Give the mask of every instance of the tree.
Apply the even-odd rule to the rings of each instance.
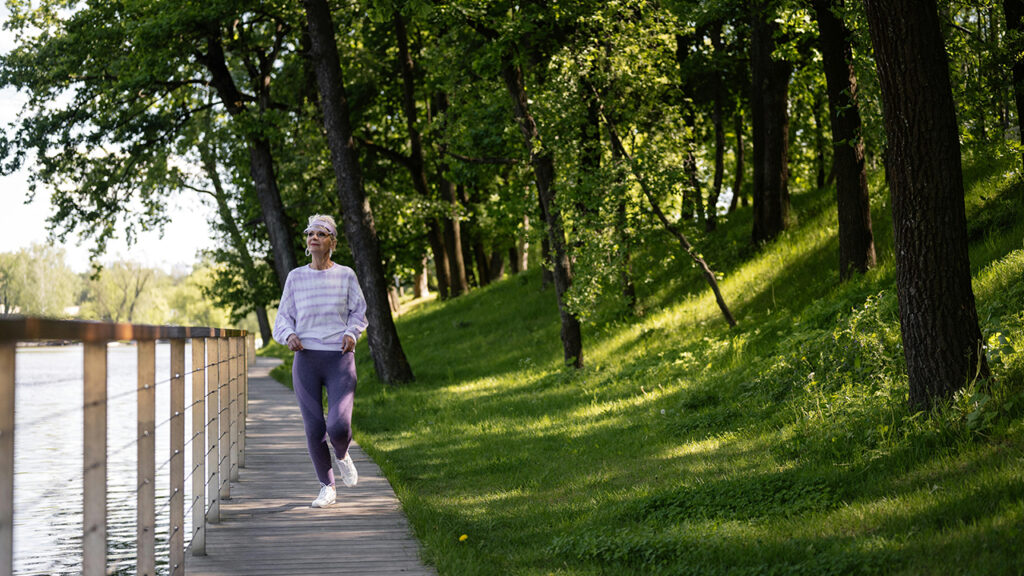
[[[753,91],[751,95],[753,140],[753,205],[754,215],[752,239],[755,243],[773,239],[788,226],[790,203],[788,184],[789,122],[788,105],[789,82],[792,72],[792,63],[774,54],[777,42],[778,26],[775,19],[776,3],[771,0],[756,0],[750,5],[751,25],[751,43],[750,56]]]
[[[274,175],[272,140],[276,125],[287,124],[279,112],[289,107],[271,96],[275,75],[289,76],[290,66],[283,62],[282,51],[294,44],[288,36],[295,13],[282,5],[254,9],[232,0],[212,1],[200,6],[161,1],[95,1],[67,13],[65,1],[47,0],[34,7],[20,6],[12,10],[11,24],[20,45],[0,59],[0,84],[27,91],[30,99],[13,137],[0,140],[6,171],[19,167],[31,150],[39,166],[30,179],[33,192],[39,184],[52,188],[56,213],[49,219],[61,240],[78,229],[97,240],[96,256],[104,251],[106,242],[122,223],[130,245],[137,230],[161,227],[166,219],[164,204],[177,189],[175,148],[185,130],[206,111],[220,107],[228,111],[236,131],[249,150],[249,172],[262,207],[262,215],[274,252],[273,259],[280,284],[297,264],[292,233]],[[247,80],[252,92],[239,87],[236,81]]]
[[[909,402],[914,408],[929,408],[937,399],[946,398],[972,381],[988,374],[971,283],[959,136],[945,50],[935,0],[865,0],[865,6],[879,77],[887,138],[886,169],[893,209],[900,321],[909,381]]]
[[[1003,6],[1007,30],[1011,37],[1010,46],[1019,47],[1024,40],[1024,0],[1003,0]],[[1024,137],[1024,56],[1019,48],[1011,51],[1016,55],[1012,58],[1012,73],[1013,91],[1016,107],[1018,123],[1018,132]]]
[[[334,33],[333,19],[326,0],[304,0],[309,33],[310,57],[315,73],[326,136],[341,206],[344,232],[351,251],[359,281],[367,302],[368,339],[378,377],[382,382],[395,384],[413,380],[413,374],[402,347],[391,315],[388,294],[388,283],[385,277],[372,211],[365,195],[358,159],[355,152],[347,100]]]
[[[554,279],[559,308],[564,359],[578,368],[583,367],[583,354],[580,322],[576,315],[570,311],[566,303],[566,295],[572,283],[572,275],[561,211],[556,202],[554,158],[550,152],[539,146],[537,125],[530,110],[522,68],[514,63],[510,54],[505,56],[502,76],[513,103],[513,111],[522,133],[534,172],[542,213],[547,225],[547,236],[553,253]]]
[[[73,299],[79,283],[77,276],[70,270],[65,261],[64,249],[46,245],[35,244],[12,253],[0,253],[0,316],[16,314],[39,316],[60,317],[65,315],[65,309],[73,304]]]
[[[843,0],[813,0],[819,28],[819,39],[827,85],[832,133],[834,172],[836,179],[837,206],[839,227],[840,260],[839,273],[842,280],[848,279],[854,271],[863,272],[875,266],[876,258],[874,245],[859,107],[857,100],[858,87],[852,59],[851,33],[834,11],[843,7]]]
[[[111,322],[142,323],[160,323],[164,321],[164,316],[156,306],[156,302],[159,298],[153,288],[158,279],[158,271],[142,266],[139,262],[118,261],[103,267],[98,276],[89,280],[87,300],[83,303],[81,311],[82,317]]]

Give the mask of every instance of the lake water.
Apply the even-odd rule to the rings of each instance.
[[[83,346],[18,348],[16,354],[16,387],[14,509],[14,574],[73,574],[81,572],[82,548],[82,498]],[[108,350],[107,472],[108,484],[108,566],[117,574],[134,573],[136,552],[137,372],[137,351],[134,345],[109,345]],[[157,526],[156,538],[158,573],[167,573],[169,508],[169,463],[170,345],[164,342],[156,345],[156,492]],[[191,540],[191,411],[185,413],[185,544]],[[191,377],[185,375],[185,406],[191,405]],[[186,344],[186,373],[191,368],[191,346]]]

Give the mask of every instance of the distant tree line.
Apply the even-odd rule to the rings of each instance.
[[[555,287],[565,362],[584,365],[583,323],[596,302],[617,298],[625,311],[636,310],[648,272],[632,266],[639,230],[662,228],[702,273],[727,323],[737,322],[699,246],[715,244],[718,221],[738,209],[752,210],[751,246],[778,241],[795,219],[790,193],[834,185],[839,245],[835,273],[841,281],[876,266],[868,172],[884,164],[892,198],[901,317],[913,405],[924,407],[986,373],[967,260],[960,142],[975,150],[1008,150],[1017,144],[1024,74],[1020,48],[1024,9],[1020,1],[962,3],[945,0],[680,0],[548,1],[308,0],[294,2],[127,0],[78,3],[46,0],[12,7],[8,28],[18,36],[17,48],[0,59],[0,85],[26,91],[30,103],[0,143],[6,171],[33,161],[33,185],[51,187],[60,240],[74,232],[96,239],[99,253],[113,234],[161,226],[173,194],[200,193],[217,208],[213,297],[239,317],[254,312],[268,341],[268,316],[288,272],[301,262],[303,219],[314,211],[340,214],[347,254],[337,256],[357,271],[369,304],[369,343],[379,378],[393,384],[414,378],[391,319],[388,291],[395,277],[419,285],[428,264],[440,298],[454,298],[527,266],[529,246],[539,244],[545,280]]]
[[[77,273],[69,267],[63,248],[36,244],[13,252],[0,253],[0,318],[21,315],[143,324],[162,324],[224,327],[229,324],[225,310],[217,306],[209,295],[214,286],[215,268],[223,265],[201,260],[191,270],[177,269],[169,272],[134,261],[105,259],[100,269]],[[254,316],[237,320],[233,325],[251,330],[257,327]]]

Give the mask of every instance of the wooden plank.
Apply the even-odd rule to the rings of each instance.
[[[169,446],[170,460],[169,561],[168,565],[170,576],[184,576],[184,470],[185,400],[184,387],[185,343],[184,339],[175,339],[170,342],[170,433]]]
[[[16,346],[14,341],[9,342],[0,342],[0,576],[11,576],[13,572],[13,495],[14,473],[15,395],[15,360]]]
[[[84,344],[83,361],[84,368],[83,389],[83,576],[105,576],[107,571],[106,562],[106,505],[107,391],[107,342],[88,342]]]
[[[206,382],[206,339],[195,337],[192,341],[192,396],[193,400],[192,413],[192,507],[193,531],[190,546],[192,555],[205,555],[206,517],[206,436],[205,432],[206,418],[206,404],[205,400]]]
[[[137,573],[141,576],[153,576],[155,572],[155,340],[142,340],[137,343],[137,475],[137,520],[136,524],[137,536]]]
[[[239,481],[232,485],[231,499],[222,501],[221,522],[208,531],[206,543],[207,556],[187,558],[187,573],[203,575],[241,574],[254,575],[287,574],[392,575],[432,575],[437,573],[419,560],[419,543],[413,538],[394,492],[376,464],[354,442],[350,450],[361,476],[356,487],[338,489],[338,503],[325,509],[312,509],[310,503],[320,489],[306,449],[302,420],[293,393],[267,376],[275,361],[258,357],[248,368],[249,406],[246,446],[246,466],[240,470]]]

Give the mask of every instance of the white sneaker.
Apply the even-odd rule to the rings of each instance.
[[[317,498],[312,502],[311,506],[314,508],[323,508],[334,504],[336,500],[336,491],[335,486],[322,485],[320,492]]]
[[[343,484],[347,487],[352,487],[356,485],[358,481],[358,473],[355,467],[350,454],[347,452],[345,458],[338,460],[339,468],[341,472],[342,480]]]

